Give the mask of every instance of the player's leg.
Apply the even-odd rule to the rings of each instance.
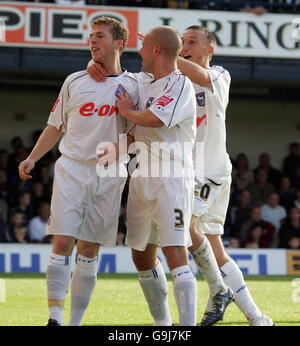
[[[246,284],[242,273],[239,267],[236,263],[225,251],[222,241],[221,236],[216,234],[206,234],[207,237],[212,247],[219,267],[223,277],[224,282],[233,290],[234,300],[237,305],[244,314],[249,321],[250,325],[273,325],[272,319],[267,316],[263,315],[260,310],[255,303],[252,297]]]
[[[206,236],[201,233],[200,228],[200,218],[193,215],[191,220],[190,227],[190,232],[192,240],[193,245],[188,249],[192,255],[194,260],[209,286],[210,294],[213,296],[219,292],[226,292],[226,287],[222,279],[212,248]]]
[[[100,247],[100,244],[79,240],[77,244],[77,252],[75,262],[75,267],[72,278],[71,283],[71,310],[70,315],[69,326],[79,326],[90,301],[91,297],[97,281],[98,261],[98,255]]]
[[[139,251],[132,248],[132,258],[139,274],[139,282],[149,307],[150,312],[153,317],[155,326],[165,326],[172,325],[172,320],[170,314],[168,302],[168,285],[165,273],[161,264],[161,263],[157,257],[157,245],[149,243],[144,251]]]
[[[70,236],[54,235],[52,252],[49,256],[48,265],[46,271],[47,290],[48,294],[49,318],[48,325],[63,325],[63,310],[65,298],[69,287],[71,275],[70,257],[74,248],[75,238]]]
[[[212,325],[223,319],[224,314],[226,307],[233,301],[233,294],[230,288],[226,286],[223,280],[212,248],[206,236],[201,233],[200,218],[193,215],[190,224],[190,232],[193,245],[189,249],[190,253],[192,254],[193,258],[209,287],[210,295],[209,302],[203,318],[200,325],[207,326]]]
[[[209,299],[204,316],[200,325],[211,325],[222,319],[226,308],[233,298],[233,294],[230,289],[224,283],[220,272],[211,246],[204,234],[207,232],[205,221],[214,220],[213,227],[208,231],[216,233],[223,233],[222,223],[225,218],[228,201],[228,193],[230,186],[230,182],[225,180],[223,184],[217,185],[211,182],[205,184],[198,182],[195,190],[194,197],[193,215],[191,221],[190,228],[190,232],[193,244],[190,250],[197,265],[208,284],[210,293]]]
[[[173,280],[173,284],[174,294],[179,314],[180,324],[185,326],[189,325],[193,326],[196,325],[197,309],[197,291],[198,291],[196,278],[190,267],[188,260],[188,254],[186,246],[163,246],[162,249],[167,261]]]

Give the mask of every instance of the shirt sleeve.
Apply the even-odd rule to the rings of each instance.
[[[220,66],[213,66],[207,70],[210,76],[213,89],[211,90],[208,89],[211,94],[215,97],[216,101],[217,102],[225,109],[227,106],[229,99],[229,91],[231,80],[230,74],[227,70]]]
[[[67,105],[69,99],[68,88],[67,89],[68,78],[67,78],[64,83],[61,89],[57,99],[54,104],[48,118],[47,124],[56,127],[59,131],[61,128],[62,132],[66,132],[67,126],[67,115],[66,111]]]
[[[184,120],[189,117],[194,117],[196,114],[196,101],[194,95],[194,90],[191,82],[185,75],[180,75],[178,79],[175,83],[173,87],[167,93],[162,95],[155,100],[148,109],[158,118],[162,121],[167,128],[173,127],[177,125]]]

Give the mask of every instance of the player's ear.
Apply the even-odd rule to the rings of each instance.
[[[124,41],[120,39],[121,40],[117,40],[117,44],[116,42],[117,47],[119,50],[120,51],[124,50],[123,49]]]
[[[153,48],[154,56],[158,56],[161,52],[161,48],[157,43],[156,46],[155,44]]]
[[[211,56],[214,54],[215,47],[213,45],[209,45],[208,50],[208,51]]]

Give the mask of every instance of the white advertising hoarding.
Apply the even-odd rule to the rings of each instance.
[[[51,244],[0,244],[0,273],[9,273],[28,272],[45,273],[47,267],[48,257],[52,247]],[[287,259],[286,250],[282,249],[228,249],[228,253],[238,264],[244,274],[255,275],[287,275]],[[131,258],[131,251],[129,247],[123,246],[113,248],[101,247],[99,257],[99,264],[98,273],[137,273]],[[164,257],[160,249],[159,256],[166,273],[170,273]],[[194,273],[198,273],[197,267],[190,256],[190,263]],[[73,254],[72,266],[74,267],[74,256]]]
[[[91,22],[95,17],[103,15],[113,16],[124,22],[129,27],[130,35],[127,50],[136,52],[139,48],[137,37],[138,32],[145,33],[153,27],[161,25],[169,25],[175,28],[181,33],[190,25],[200,25],[207,26],[217,37],[217,46],[215,55],[245,57],[284,58],[300,59],[300,15],[284,14],[273,14],[269,13],[258,16],[254,14],[241,12],[209,11],[177,9],[147,8],[94,6],[74,7],[36,3],[10,2],[0,1],[1,38],[5,35],[5,39],[0,40],[0,47],[28,47],[74,49],[88,49],[88,37]]]

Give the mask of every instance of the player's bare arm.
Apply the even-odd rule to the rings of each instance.
[[[116,104],[120,114],[125,118],[130,121],[138,125],[148,127],[161,127],[165,124],[158,118],[149,110],[138,111],[134,110],[134,106],[132,101],[127,93],[123,94],[120,94],[117,99]]]
[[[35,146],[30,154],[27,159],[21,162],[19,166],[19,173],[20,179],[25,180],[31,179],[33,177],[29,174],[34,167],[36,162],[55,146],[59,139],[61,135],[62,131],[51,125],[48,125],[44,130],[38,140]]]
[[[107,73],[104,68],[101,64],[94,61],[95,60],[90,60],[87,66],[87,71],[91,78],[93,79],[97,82],[103,82],[105,81],[107,77]]]
[[[210,76],[206,69],[199,65],[191,61],[189,61],[182,57],[178,57],[177,61],[178,69],[185,75],[191,79],[191,81],[203,87],[210,88],[208,89],[213,89],[213,87],[211,81]]]

